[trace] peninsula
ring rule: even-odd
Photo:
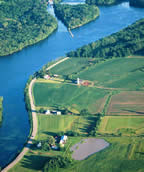
[[[64,23],[67,28],[72,29],[79,27],[92,21],[96,19],[99,15],[99,11],[98,7],[94,6],[95,5],[80,4],[76,5],[60,4],[55,4],[54,7],[55,13],[58,18],[59,19]]]
[[[95,42],[89,44],[77,49],[76,51],[72,51],[68,53],[67,52],[67,56],[72,57],[92,57],[101,58],[99,57],[105,58],[109,58],[116,57],[114,58],[120,57],[131,56],[129,55],[135,54],[140,55],[144,55],[144,19],[141,19],[124,29],[107,37],[106,37]]]
[[[20,50],[29,45],[31,45],[44,39],[50,35],[57,27],[57,23],[56,19],[47,12],[47,4],[45,1],[41,0],[35,0],[37,1],[29,0],[11,0],[7,1],[1,1],[0,4],[0,40],[1,38],[0,45],[0,56],[4,56],[9,55]]]

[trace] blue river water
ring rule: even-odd
[[[64,25],[58,20],[59,26],[58,30],[53,33],[50,37],[32,46],[26,48],[19,52],[12,55],[0,58],[0,96],[4,96],[4,102],[3,121],[2,125],[0,129],[0,166],[3,167],[12,160],[17,152],[21,150],[26,140],[29,133],[30,128],[28,114],[25,108],[24,97],[24,88],[29,76],[39,69],[45,64],[61,56],[65,56],[66,53],[77,48],[94,41],[104,37],[118,31],[123,28],[131,24],[137,20],[144,17],[144,9],[130,7],[127,1],[119,5],[108,7],[100,7],[100,17],[96,20],[72,31],[74,37],[72,38]],[[48,9],[49,13],[53,13],[52,9]],[[70,2],[75,2],[74,0]]]

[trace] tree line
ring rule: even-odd
[[[133,24],[122,30],[109,36],[92,43],[89,44],[77,49],[76,51],[72,51],[68,53],[67,54],[68,57],[87,57],[106,58],[104,59],[115,57],[123,57],[135,54],[143,55],[144,53],[144,19],[140,19],[142,20],[139,20]]]
[[[61,20],[65,25],[67,27],[71,29],[73,29],[80,26],[85,24],[95,19],[99,16],[99,11],[98,7],[92,5],[82,4],[76,5],[60,4],[55,4],[54,7],[57,18]]]
[[[130,5],[133,6],[137,7],[144,8],[144,0],[130,0]]]
[[[86,3],[90,5],[112,5],[120,3],[125,0],[86,0]]]
[[[20,50],[25,47],[29,45],[33,44],[43,39],[44,39],[50,34],[57,28],[57,23],[56,19],[52,16],[48,14],[47,9],[47,2],[42,0],[8,0],[6,1],[1,1],[0,6],[0,56],[3,56],[8,55]]]

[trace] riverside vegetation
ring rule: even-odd
[[[27,46],[35,43],[46,38],[47,37],[57,28],[57,23],[56,19],[52,16],[48,14],[47,9],[47,5],[45,1],[39,0],[34,0],[36,1],[30,0],[9,0],[7,1],[0,1],[0,52],[0,56],[3,56],[11,54],[20,50]]]
[[[99,40],[95,42],[89,44],[77,49],[76,51],[72,51],[69,53],[67,53],[67,56],[72,57],[95,57],[99,58],[100,57],[104,58],[121,57],[129,56],[132,54],[143,55],[144,53],[144,19],[140,19],[142,20],[139,20],[133,24],[124,29],[105,38]]]
[[[56,16],[65,24],[67,28],[73,29],[80,26],[85,24],[91,21],[96,19],[99,15],[99,11],[98,7],[91,5],[83,4],[75,5],[59,4],[55,4],[54,7]]]
[[[117,4],[125,0],[86,0],[86,3],[90,5],[112,5]]]
[[[144,8],[144,0],[130,0],[130,5],[135,7]]]

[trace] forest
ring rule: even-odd
[[[93,5],[112,5],[117,4],[123,1],[124,0],[86,0],[86,4]]]
[[[130,0],[130,5],[133,6],[137,7],[144,8],[144,0]]]
[[[35,43],[46,38],[47,37],[57,28],[57,22],[55,18],[48,14],[47,9],[47,4],[45,1],[41,0],[34,0],[36,1],[30,0],[4,0],[0,2],[0,56],[3,56],[11,54],[18,51],[27,46]]]
[[[80,26],[85,24],[95,19],[99,16],[99,11],[98,7],[97,7],[93,5],[81,4],[77,5],[73,5],[63,4],[64,5],[59,4],[55,4],[54,7],[56,16],[65,24],[65,26],[71,29],[73,29]]]
[[[72,51],[68,53],[67,54],[68,57],[100,57],[104,58],[121,57],[129,56],[133,54],[142,55],[144,55],[144,19],[143,19],[136,21],[136,22],[124,29],[105,38],[99,40],[95,42],[89,44],[77,49],[76,51]]]

